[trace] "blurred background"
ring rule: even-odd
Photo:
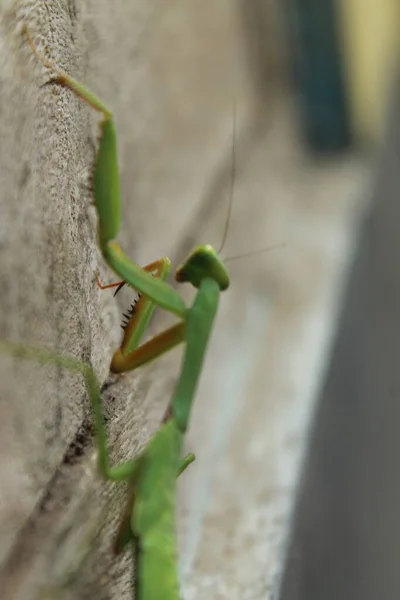
[[[311,403],[304,457],[297,463],[299,484],[295,493],[295,510],[290,524],[284,564],[275,595],[282,600],[352,599],[398,598],[400,593],[398,559],[400,548],[400,525],[398,513],[400,490],[397,461],[400,450],[398,430],[399,416],[399,311],[400,293],[398,261],[400,212],[398,163],[399,125],[399,4],[395,1],[340,1],[286,0],[279,8],[281,47],[285,74],[291,100],[291,112],[298,142],[313,163],[312,170],[328,155],[333,162],[360,160],[354,172],[345,171],[349,186],[336,191],[336,203],[353,202],[356,194],[360,211],[349,234],[351,240],[342,256],[345,272],[342,291],[335,310],[323,368],[314,374],[321,379],[315,388],[315,404]],[[334,167],[316,201],[316,211],[336,183]],[[339,236],[330,248],[339,255],[346,236]],[[357,185],[351,189],[351,177]]]
[[[67,90],[45,84],[48,74],[21,38],[21,23],[27,24],[39,48],[97,93],[113,109],[117,127],[123,210],[120,240],[127,254],[143,265],[165,254],[178,264],[194,244],[208,242],[219,248],[230,196],[233,212],[222,256],[228,260],[232,286],[224,293],[194,408],[185,449],[196,452],[197,461],[179,481],[178,515],[181,571],[184,600],[337,600],[397,600],[400,596],[400,527],[399,424],[400,352],[399,201],[400,95],[399,80],[400,4],[392,0],[220,0],[205,5],[204,0],[86,0],[71,2],[22,0],[0,4],[1,184],[0,259],[0,335],[89,360],[103,382],[107,378],[111,353],[120,342],[120,317],[133,298],[126,288],[117,298],[98,290],[93,277],[98,268],[104,284],[114,279],[99,253],[89,177],[96,143],[98,116]],[[0,587],[4,600],[40,598],[131,598],[131,566],[128,555],[117,560],[109,551],[125,497],[118,486],[105,486],[95,470],[92,422],[83,383],[59,369],[44,369],[2,356],[0,364]],[[179,349],[107,387],[104,398],[115,460],[133,456],[158,426],[179,371]],[[162,312],[157,326],[167,322]]]
[[[247,157],[241,161],[235,185],[235,213],[245,210],[237,220],[247,229],[240,242],[245,248],[283,241],[285,246],[261,259],[255,256],[245,268],[264,290],[245,293],[246,274],[235,272],[236,310],[240,314],[246,293],[254,323],[230,340],[240,346],[239,356],[223,351],[232,371],[211,380],[205,394],[213,407],[223,396],[227,405],[240,395],[232,436],[223,467],[217,468],[210,510],[203,523],[205,539],[197,555],[197,568],[208,574],[208,591],[213,598],[278,598],[282,600],[316,600],[398,598],[400,594],[400,521],[398,515],[400,488],[397,461],[400,451],[397,355],[400,349],[400,274],[397,264],[400,222],[398,144],[400,7],[396,0],[287,0],[283,2],[242,2],[241,26],[245,28],[249,68],[264,126],[257,147],[252,136]],[[264,224],[260,202],[265,193],[269,225]],[[250,222],[248,212],[256,210],[259,217]],[[200,448],[210,443],[208,428]],[[183,556],[190,556],[190,546],[184,546]],[[237,155],[245,144],[237,142]],[[233,517],[238,531],[231,531]],[[204,487],[205,475],[196,493]]]

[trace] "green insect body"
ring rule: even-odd
[[[85,380],[94,416],[98,451],[98,466],[105,478],[116,481],[128,480],[132,493],[128,504],[128,519],[122,524],[116,544],[117,552],[121,551],[127,544],[131,543],[136,561],[135,592],[137,600],[155,600],[161,597],[167,600],[179,600],[179,583],[176,565],[177,555],[174,519],[176,478],[195,458],[191,453],[181,460],[183,437],[187,427],[193,396],[202,367],[205,352],[218,304],[219,288],[213,279],[204,279],[189,313],[187,325],[188,336],[181,373],[172,400],[168,418],[157,431],[138,458],[116,466],[110,466],[99,384],[93,371],[89,366],[74,359],[55,355],[51,352],[6,341],[0,341],[0,351],[22,358],[35,360],[41,363],[51,363],[82,374]]]
[[[165,600],[175,600],[180,599],[176,565],[177,558],[174,520],[176,475],[182,470],[179,466],[183,439],[188,423],[193,397],[201,371],[205,352],[218,304],[219,288],[213,279],[204,279],[189,313],[187,325],[188,340],[186,346],[181,373],[171,403],[171,415],[156,433],[139,459],[138,476],[134,482],[135,495],[130,523],[137,565],[136,590],[139,599],[152,600],[160,597],[160,589]],[[184,458],[183,469],[194,460],[193,454]],[[130,538],[124,534],[125,541]]]
[[[94,373],[87,365],[42,350],[30,349],[8,342],[0,343],[0,349],[15,355],[61,365],[68,369],[81,372],[86,382],[95,422],[99,469],[106,478],[116,481],[128,480],[130,491],[126,517],[122,523],[116,544],[117,551],[121,551],[127,544],[131,545],[137,561],[136,571],[135,596],[138,600],[178,600],[180,596],[176,564],[177,560],[174,516],[176,478],[194,459],[193,454],[181,459],[182,444],[218,305],[220,292],[229,286],[229,277],[225,266],[216,251],[209,245],[196,247],[184,263],[177,269],[175,277],[178,282],[188,282],[198,289],[193,305],[187,307],[179,294],[164,281],[170,269],[170,260],[165,258],[144,267],[138,266],[127,257],[115,240],[119,232],[121,219],[121,208],[117,154],[116,134],[111,111],[89,90],[39,54],[27,30],[25,30],[29,44],[42,63],[56,74],[54,82],[70,89],[103,116],[100,126],[99,147],[94,167],[94,202],[98,213],[99,227],[98,233],[101,252],[109,265],[124,281],[115,285],[128,284],[139,292],[140,297],[126,327],[122,344],[113,357],[110,369],[116,373],[132,370],[166,352],[181,342],[185,344],[182,367],[169,409],[163,423],[138,458],[116,466],[110,466],[99,389]],[[180,319],[178,323],[141,345],[142,337],[156,305],[174,314]]]
[[[101,400],[100,387],[95,374],[88,365],[70,357],[58,356],[49,351],[0,339],[0,352],[9,354],[19,358],[33,360],[43,364],[50,363],[81,374],[84,378],[91,404],[95,422],[96,438],[98,449],[98,467],[105,478],[115,481],[129,481],[131,494],[128,504],[128,518],[123,521],[115,546],[118,554],[130,543],[136,559],[135,596],[138,600],[151,600],[162,597],[166,600],[179,600],[179,585],[176,569],[177,552],[174,525],[175,485],[176,477],[180,475],[195,458],[193,454],[188,454],[183,460],[179,459],[183,437],[173,418],[169,418],[157,431],[138,458],[115,466],[110,466]]]

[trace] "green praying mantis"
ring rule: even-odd
[[[12,342],[0,341],[0,349],[13,355],[46,363],[52,363],[82,374],[85,381],[92,408],[95,423],[99,470],[106,479],[117,481],[128,481],[130,491],[126,515],[120,528],[116,543],[117,553],[130,544],[136,559],[135,595],[138,600],[176,600],[180,598],[176,561],[177,555],[174,519],[176,478],[195,459],[192,453],[181,459],[182,444],[219,301],[220,293],[229,287],[228,272],[218,253],[209,245],[196,247],[176,271],[175,277],[177,282],[190,282],[198,291],[191,306],[187,307],[180,295],[165,281],[171,266],[169,259],[163,258],[143,268],[132,262],[115,241],[120,229],[121,211],[115,125],[111,110],[88,89],[39,53],[26,27],[25,34],[33,52],[43,64],[56,75],[51,82],[68,88],[90,106],[101,114],[99,145],[93,170],[94,202],[98,216],[98,235],[100,249],[107,263],[122,280],[117,285],[127,284],[139,292],[140,296],[125,329],[122,343],[112,358],[110,370],[115,373],[130,371],[156,358],[183,342],[185,346],[182,366],[174,393],[162,423],[138,458],[116,466],[110,465],[99,384],[93,371],[88,365],[71,358],[57,356],[49,351],[26,347]],[[156,305],[179,317],[179,322],[146,342],[140,343]]]

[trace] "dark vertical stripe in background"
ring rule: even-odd
[[[350,145],[350,135],[348,109],[344,84],[341,48],[337,24],[338,18],[335,0],[286,0],[284,5],[291,49],[290,58],[292,74],[297,95],[297,105],[301,130],[308,148],[315,152],[336,152],[346,150]]]

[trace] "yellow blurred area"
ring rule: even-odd
[[[399,48],[400,5],[397,0],[339,0],[340,24],[344,57],[344,67],[352,127],[355,139],[363,144],[378,142],[381,136],[391,83],[398,61]]]

